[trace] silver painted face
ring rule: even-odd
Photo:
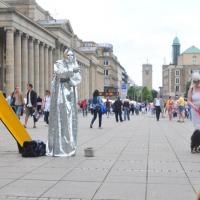
[[[74,54],[70,49],[67,54],[68,60],[71,62],[73,62],[74,58]]]

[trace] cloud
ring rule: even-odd
[[[57,18],[66,18],[70,20],[73,29],[80,39],[85,40],[94,41],[98,43],[112,43],[114,47],[114,53],[118,58],[119,61],[137,84],[141,84],[141,77],[142,65],[148,60],[153,66],[153,86],[157,89],[162,83],[162,66],[165,57],[166,64],[169,64],[171,60],[171,47],[173,39],[176,35],[180,38],[182,52],[183,51],[192,45],[198,46],[200,42],[200,29],[198,25],[198,19],[200,19],[200,14],[199,10],[200,4],[200,0],[181,1],[183,0],[153,0],[149,1],[145,0],[100,0],[102,1],[96,0],[57,0],[55,5],[55,1],[43,0],[36,0],[44,9],[48,10]]]

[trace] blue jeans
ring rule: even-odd
[[[124,120],[126,120],[126,116],[129,121],[130,119],[130,109],[128,107],[124,107]]]
[[[23,106],[21,105],[17,105],[15,106],[16,114],[20,119],[20,117],[22,112]]]
[[[93,115],[94,115],[92,120],[91,123],[92,126],[97,117],[97,113],[98,114],[99,120],[99,127],[101,127],[102,123],[102,114],[100,110],[95,109]]]

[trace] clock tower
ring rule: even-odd
[[[145,86],[149,88],[151,91],[152,87],[152,65],[150,64],[143,64],[142,67],[142,86],[145,87]]]

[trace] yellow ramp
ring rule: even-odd
[[[1,91],[0,94],[0,119],[4,124],[12,135],[22,148],[24,141],[28,141],[32,140],[28,133],[24,127],[21,123],[17,116],[12,109],[8,104],[5,98],[2,93]]]

